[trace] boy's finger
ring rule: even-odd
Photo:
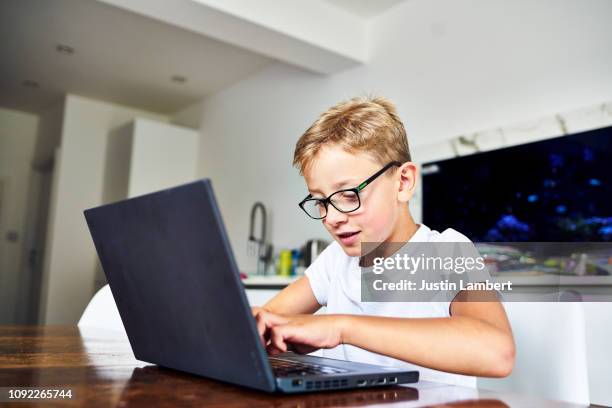
[[[262,317],[257,317],[256,320],[256,325],[258,333],[263,345],[265,346],[266,342],[265,336],[266,328],[266,324]]]
[[[272,342],[269,342],[266,346],[266,350],[268,354],[274,356],[283,353],[283,351],[276,348]]]
[[[288,318],[260,309],[255,316],[257,330],[263,345],[266,346],[268,334],[273,326],[285,324],[289,322]]]
[[[318,348],[307,345],[297,344],[296,344],[292,346],[293,350],[293,351],[299,354],[308,354],[317,350]]]
[[[267,349],[267,351],[268,355],[272,356],[276,356],[283,353],[283,352],[272,346],[268,346]]]
[[[271,342],[274,347],[283,352],[287,352],[287,345],[284,340],[282,332],[284,327],[280,326],[282,327],[273,327],[271,330]]]

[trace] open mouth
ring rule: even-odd
[[[361,231],[354,231],[352,232],[348,232],[337,234],[337,235],[343,244],[348,245],[352,244],[353,243],[357,240],[358,235]]]

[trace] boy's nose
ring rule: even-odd
[[[348,215],[337,210],[334,206],[330,205],[329,205],[327,210],[327,214],[325,219],[324,221],[329,224],[333,226],[334,226],[341,223],[346,221],[348,217]]]

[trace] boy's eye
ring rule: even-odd
[[[331,200],[334,206],[339,210],[347,212],[355,210],[359,204],[359,199],[357,194],[353,191],[342,191],[333,195]]]
[[[357,200],[357,196],[354,192],[350,191],[345,191],[340,194],[340,198],[343,200],[348,201],[354,200],[355,201]]]
[[[306,212],[310,216],[316,219],[323,218],[326,214],[326,208],[323,200],[315,199],[305,201],[302,207]]]
[[[305,207],[310,208],[316,208],[317,210],[324,209],[325,207],[323,200],[316,200],[312,199],[314,200],[310,200],[305,203]]]

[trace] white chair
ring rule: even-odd
[[[94,295],[82,315],[78,323],[78,327],[85,327],[100,328],[125,334],[125,330],[112,294],[108,284],[103,287]],[[264,304],[279,292],[277,289],[273,290],[249,289],[245,291],[250,304],[260,306]]]
[[[612,349],[611,345],[612,333],[612,303],[608,302],[583,303],[586,315],[588,358],[590,393],[591,404],[606,406],[612,406]]]
[[[100,328],[125,334],[125,330],[108,283],[96,293],[91,300],[82,315],[78,323],[78,327],[85,327]],[[270,299],[280,291],[278,290],[264,290],[252,289],[246,291],[247,297],[251,305],[263,305]]]
[[[590,402],[584,310],[582,303],[556,302],[506,302],[504,305],[513,330],[516,344],[516,361],[514,370],[509,377],[502,379],[478,378],[478,387],[483,389],[509,391],[537,395],[551,399],[589,405]]]
[[[97,292],[89,303],[82,315],[78,323],[79,328],[98,328],[116,332],[121,334],[126,337],[127,336],[111,291],[109,285],[106,285]]]

